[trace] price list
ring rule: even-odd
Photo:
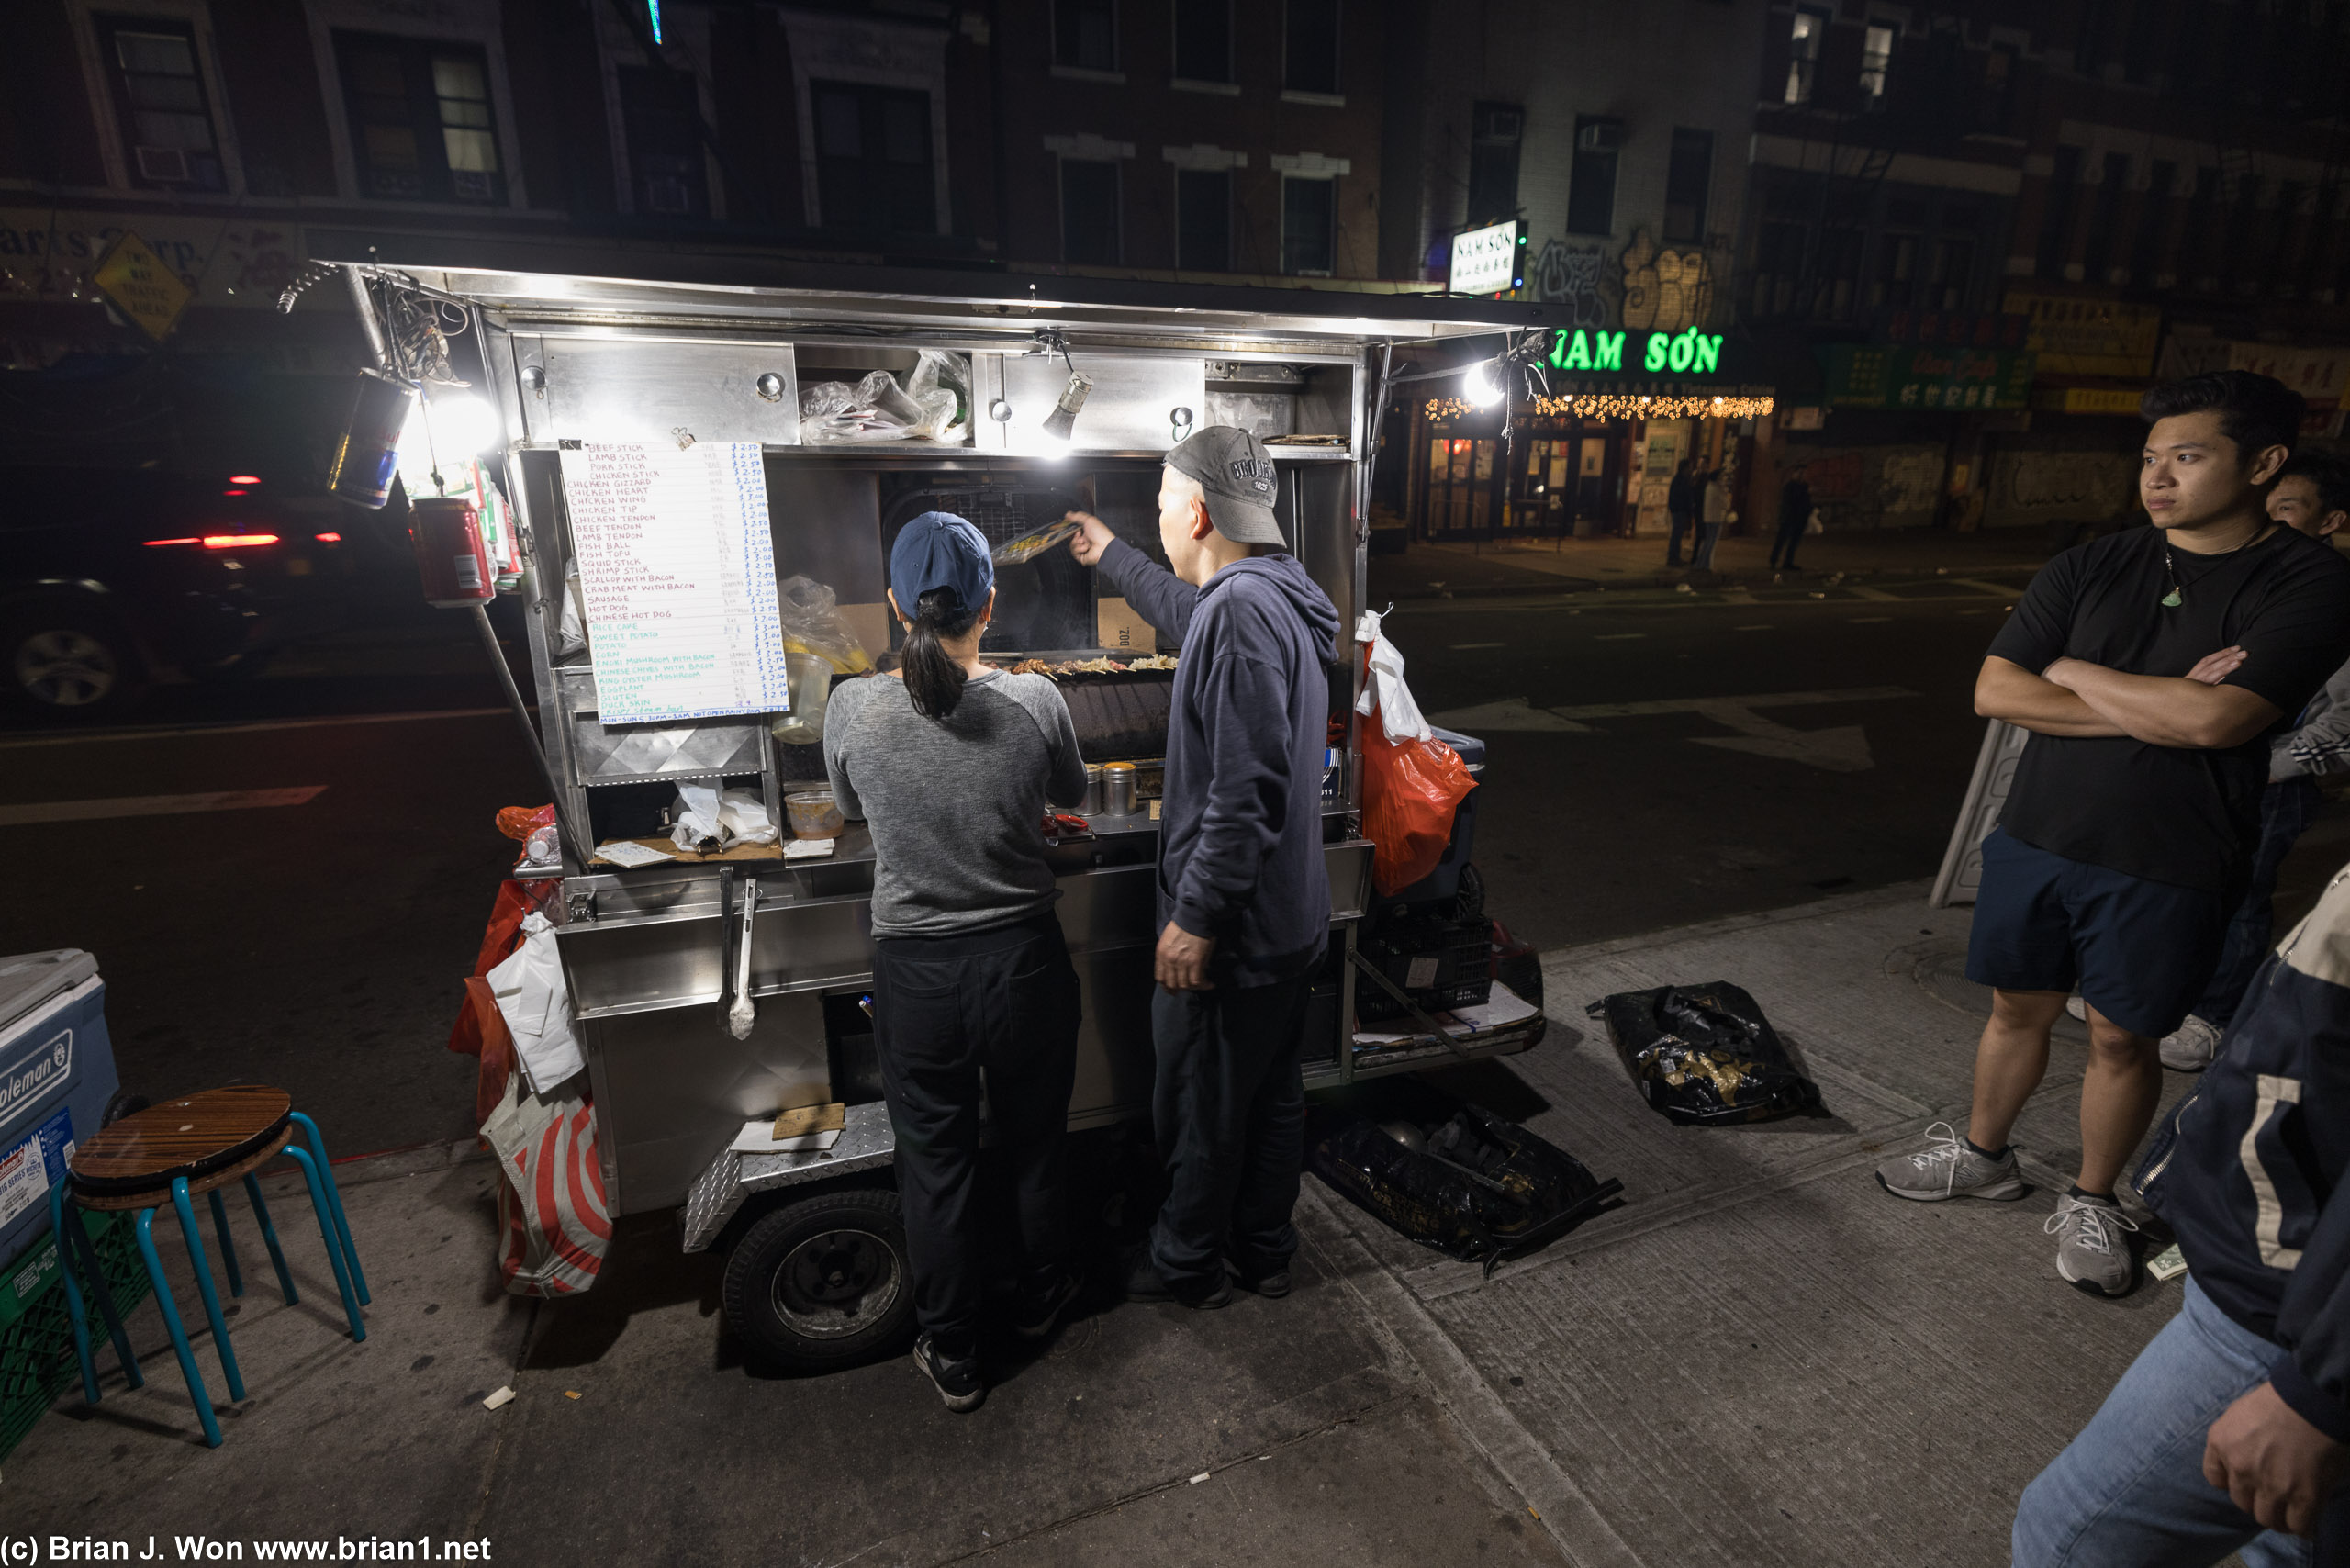
[[[788,711],[784,641],[779,622],[761,448],[756,442],[699,442],[683,450],[658,444],[588,443],[562,451],[561,458],[602,723],[644,722]]]

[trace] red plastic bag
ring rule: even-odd
[[[1390,742],[1375,712],[1361,726],[1363,833],[1374,843],[1373,884],[1379,894],[1389,897],[1431,875],[1449,844],[1458,804],[1477,783],[1453,748],[1435,738]]]
[[[512,1041],[485,977],[521,944],[520,923],[533,911],[543,913],[562,889],[559,879],[508,880],[501,882],[472,976],[464,982],[466,992],[446,1048],[480,1058],[476,1087],[476,1123],[484,1122],[505,1095],[508,1079],[517,1068]]]

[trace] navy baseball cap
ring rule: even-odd
[[[948,619],[957,622],[977,614],[985,605],[995,578],[989,544],[976,525],[957,515],[931,510],[914,517],[899,533],[891,550],[890,585],[901,613],[910,619],[917,615],[922,595],[942,589],[951,591],[958,611]]]

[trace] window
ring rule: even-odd
[[[2177,162],[2155,160],[2151,165],[2150,185],[2134,240],[2132,262],[2132,282],[2143,287],[2154,286],[2154,279],[2161,267],[2161,249],[2179,172]]]
[[[1568,230],[1573,233],[1601,235],[1611,234],[1618,156],[1622,142],[1622,122],[1617,119],[1579,117],[1569,194]]]
[[[1948,311],[1965,309],[1970,294],[1976,241],[1973,235],[1943,233],[1936,241],[1929,286],[1922,301],[1926,308]]]
[[[1109,266],[1119,264],[1121,258],[1119,200],[1119,168],[1117,162],[1087,161],[1063,157],[1059,161],[1063,249],[1063,258],[1067,263]]]
[[[1282,179],[1282,272],[1288,275],[1330,276],[1335,269],[1336,179],[1289,175]]]
[[[2129,174],[2130,157],[2123,153],[2109,153],[2103,158],[2101,181],[2092,204],[2084,263],[2086,280],[2102,285],[2118,259],[2117,240]]]
[[[1182,80],[1219,84],[1233,82],[1231,0],[1175,0],[1173,77]]]
[[[1712,131],[1675,127],[1667,174],[1663,237],[1667,241],[1702,242],[1705,235],[1714,140]]]
[[[1803,105],[1811,102],[1818,63],[1828,26],[1828,16],[1818,12],[1800,10],[1796,13],[1791,23],[1788,74],[1783,98],[1787,105]]]
[[[1231,175],[1227,170],[1177,170],[1177,267],[1186,271],[1224,272],[1231,269]]]
[[[2047,191],[2035,262],[2035,275],[2043,279],[2060,279],[2066,260],[2075,204],[2079,182],[2081,152],[2076,147],[2058,146],[2053,155],[2053,168]]]
[[[1887,231],[1880,235],[1878,241],[1878,275],[1870,288],[1870,305],[1906,308],[1914,304],[1919,237],[1916,234]]]
[[[1976,129],[1988,133],[2006,135],[2012,123],[2015,85],[2017,79],[2017,52],[2011,45],[1994,45],[1984,56],[1982,84],[1977,100]]]
[[[496,205],[505,199],[484,54],[474,46],[373,35],[337,33],[336,45],[352,133],[352,150],[363,196]]]
[[[929,95],[924,92],[827,81],[810,83],[818,160],[821,222],[829,229],[912,233],[937,231]]]
[[[1760,319],[1787,315],[1796,306],[1796,290],[1802,270],[1806,230],[1800,222],[1763,221],[1758,231],[1752,285],[1752,312]]]
[[[1466,224],[1472,229],[1510,218],[1518,209],[1517,187],[1523,114],[1516,106],[1479,102],[1473,108]]]
[[[1888,71],[1894,46],[1895,33],[1890,27],[1873,25],[1865,28],[1859,84],[1863,107],[1870,109],[1883,108],[1886,90]]]
[[[1054,0],[1054,64],[1060,67],[1108,73],[1117,71],[1115,0]]]
[[[102,17],[95,21],[125,146],[126,171],[133,184],[143,187],[218,191],[225,189],[225,177],[190,30],[185,24],[162,19]]]
[[[699,103],[693,77],[660,67],[623,65],[617,72],[634,211],[642,215],[664,217],[708,217],[709,207],[705,162],[699,138]]]
[[[1340,91],[1339,51],[1340,0],[1286,0],[1283,88],[1295,92],[1336,96]]]

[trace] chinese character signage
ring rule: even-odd
[[[2026,346],[2037,354],[2041,374],[2146,378],[2153,371],[2160,328],[2160,311],[2154,306],[2011,289],[2004,300],[2007,310],[2030,321]]]
[[[2035,357],[2028,352],[2004,349],[1843,344],[1820,350],[1827,379],[1826,403],[1832,407],[1930,410],[2012,409],[2028,408]]]
[[[1512,221],[1455,235],[1451,243],[1449,287],[1451,292],[1475,295],[1494,294],[1518,287],[1520,250],[1519,223]]]

